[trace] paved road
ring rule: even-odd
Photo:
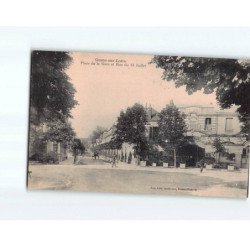
[[[89,157],[85,157],[80,161],[81,165],[72,165],[73,159],[68,160],[59,165],[29,165],[32,172],[32,176],[29,180],[29,189],[64,190],[78,191],[97,192],[143,193],[154,194],[175,194],[186,195],[184,194],[195,195],[208,196],[212,194],[215,196],[222,196],[231,197],[235,196],[242,197],[246,197],[247,171],[233,172],[213,170],[206,170],[202,173],[197,169],[174,169],[155,167],[143,167],[119,163],[117,168],[111,168],[111,164],[102,160],[94,160]]]

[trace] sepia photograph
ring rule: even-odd
[[[27,182],[27,190],[58,190],[84,192],[201,196],[240,198],[248,198],[250,110],[250,61],[245,59],[232,59],[160,55],[153,55],[52,51],[35,51],[31,52],[29,123]]]

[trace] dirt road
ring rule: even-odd
[[[206,170],[202,173],[197,169],[174,169],[150,167],[142,167],[119,163],[117,168],[111,168],[111,164],[102,160],[96,160],[84,157],[81,165],[72,165],[71,158],[62,165],[30,165],[30,170],[32,171],[32,175],[28,182],[28,190],[38,189],[49,190],[66,190],[75,191],[98,192],[110,192],[156,194],[183,195],[214,196],[233,197],[235,196],[245,198],[247,193],[247,171],[232,172],[215,170]]]

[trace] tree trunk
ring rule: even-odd
[[[138,165],[140,165],[140,159],[141,161],[140,157],[141,158],[139,153],[140,151],[140,144],[137,144],[137,157]]]
[[[215,154],[216,163],[219,164],[220,160],[220,154],[221,153],[217,152]]]
[[[140,156],[138,155],[136,156],[137,160],[137,165],[140,165]]]
[[[76,164],[77,160],[77,154],[74,155],[74,160],[73,164]]]
[[[174,148],[174,166],[176,169],[176,148]]]

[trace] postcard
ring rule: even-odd
[[[219,197],[248,198],[248,193],[250,106],[250,61],[242,59],[230,59],[177,56],[54,51],[31,51],[29,125],[27,181],[27,190],[55,190],[112,193],[206,196]]]

